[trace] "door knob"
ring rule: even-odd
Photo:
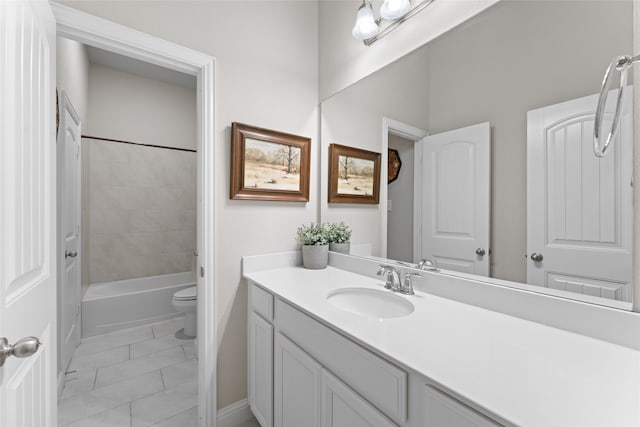
[[[476,255],[480,256],[484,256],[486,252],[485,249],[481,248],[477,248],[475,251]]]
[[[0,367],[4,365],[5,360],[10,356],[14,356],[20,358],[24,358],[33,355],[38,349],[41,344],[38,338],[34,337],[27,337],[20,340],[13,345],[8,344],[8,340],[4,337],[0,339]]]
[[[65,258],[72,257],[76,257],[78,255],[77,251],[66,251],[65,254]]]
[[[537,262],[541,262],[544,258],[542,254],[537,252],[533,252],[530,257],[532,261]]]

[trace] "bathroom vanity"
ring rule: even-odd
[[[384,289],[384,281],[374,275],[378,263],[332,254],[329,267],[323,270],[307,270],[299,266],[296,252],[243,258],[243,270],[249,286],[248,319],[248,403],[262,427],[281,426],[408,426],[484,426],[507,425],[538,426],[640,426],[640,353],[637,349],[565,330],[434,294],[431,285],[447,279],[444,275],[425,271],[416,282],[416,295],[403,295]]]

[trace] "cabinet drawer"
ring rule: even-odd
[[[502,425],[494,421],[454,398],[439,390],[427,384],[426,389],[426,403],[425,401],[426,420],[425,427],[439,427],[445,425],[451,427],[501,427]]]
[[[273,296],[268,292],[253,283],[249,282],[249,290],[250,294],[251,310],[261,315],[265,319],[272,323],[273,319]]]
[[[276,323],[280,331],[287,336],[366,399],[387,416],[399,423],[406,421],[407,407],[407,373],[390,363],[282,301],[276,299]]]

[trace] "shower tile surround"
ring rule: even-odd
[[[89,188],[88,214],[89,246],[89,283],[191,271],[196,243],[196,171],[197,153],[88,139],[83,139],[83,149],[88,151],[88,183],[82,183]]]

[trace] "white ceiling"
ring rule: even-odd
[[[88,53],[90,63],[104,66],[133,74],[143,77],[149,78],[189,88],[196,89],[197,80],[196,77],[149,63],[117,54],[94,47],[90,46],[86,46]]]

